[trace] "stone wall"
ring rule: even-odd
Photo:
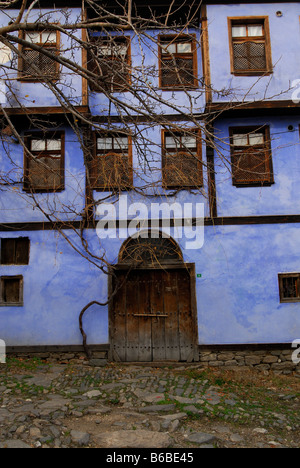
[[[272,371],[278,374],[288,374],[296,372],[300,375],[300,364],[295,364],[292,360],[292,354],[294,350],[291,346],[284,347],[280,346],[278,348],[265,346],[261,349],[255,345],[255,348],[248,347],[243,349],[243,347],[227,349],[208,347],[210,348],[200,348],[200,361],[201,365],[209,367],[218,367],[235,368],[240,367],[253,368],[259,371]]]
[[[199,346],[199,362],[193,364],[203,367],[234,369],[252,368],[258,371],[271,371],[277,374],[289,374],[294,373],[300,377],[300,364],[293,363],[292,358],[292,354],[294,350],[290,345],[278,345],[277,347],[273,345],[257,346],[250,346],[211,346],[207,347],[203,346]],[[15,348],[7,350],[7,357],[10,358],[16,357],[25,359],[32,358],[49,361],[55,363],[90,363],[96,365],[106,365],[108,358],[109,347],[99,349],[91,347],[92,359],[89,361],[84,351],[78,347],[68,350],[65,348],[53,350],[50,346],[48,350],[37,347],[34,349],[19,349]],[[180,363],[181,367],[184,364]]]

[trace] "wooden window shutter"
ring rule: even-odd
[[[230,129],[231,137],[231,156],[232,166],[233,184],[237,186],[252,186],[269,185],[274,183],[274,179],[272,161],[270,141],[270,136],[268,126],[261,129],[250,127],[239,128]]]
[[[25,166],[24,189],[28,191],[45,192],[55,192],[64,190],[64,167],[65,145],[65,139],[64,132],[47,132],[42,134],[38,133],[25,136],[25,142],[28,152],[25,152]]]
[[[197,56],[195,38],[189,36],[180,35],[176,36],[160,36],[159,51],[160,83],[161,88],[191,88],[198,86],[197,69]]]
[[[268,17],[258,18],[246,17],[244,18],[229,18],[228,23],[230,39],[230,43],[232,70],[232,74],[243,75],[253,75],[268,74],[272,72],[272,64],[269,25]]]
[[[92,188],[105,191],[118,190],[131,190],[133,181],[132,158],[132,140],[130,136],[119,133],[102,134],[94,133],[94,156],[89,166],[89,173]]]
[[[23,276],[12,276],[10,277],[6,276],[2,276],[0,280],[0,287],[1,291],[0,298],[0,306],[23,306]]]
[[[201,145],[198,131],[183,133],[178,132],[174,133],[163,131],[163,149],[162,160],[163,182],[163,186],[167,188],[197,188],[202,186],[203,182],[203,176],[201,150]]]
[[[2,238],[1,241],[1,265],[28,265],[29,261],[29,250],[30,242],[28,238]]]
[[[91,37],[90,39],[91,47],[88,53],[88,70],[98,77],[90,80],[89,84],[91,91],[102,92],[120,92],[128,90],[131,78],[131,65],[130,42],[130,38],[126,36],[127,37],[112,37],[108,38],[98,37]]]
[[[58,62],[53,58],[34,48],[36,46],[40,47],[54,56],[59,56],[59,33],[56,31],[48,31],[24,32],[19,34],[21,38],[32,44],[32,47],[23,45],[20,46],[20,51],[22,55],[19,60],[19,78],[25,81],[30,81],[57,80],[59,77],[59,73],[60,67]]]
[[[279,281],[280,299],[282,303],[287,302],[300,302],[300,273],[287,273],[283,274],[279,274]]]

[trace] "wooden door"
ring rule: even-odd
[[[188,361],[197,360],[197,322],[192,304],[191,277],[190,270],[183,268],[165,270],[134,270],[129,273],[123,270],[117,272],[118,280],[124,282],[114,299],[111,312],[111,343],[112,359],[127,362],[171,361]]]

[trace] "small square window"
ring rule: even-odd
[[[29,250],[30,242],[28,238],[17,238],[13,239],[9,238],[10,239],[1,239],[1,265],[28,265],[29,261]]]
[[[300,302],[300,273],[289,273],[287,274],[279,274],[280,301],[283,303],[290,302]]]
[[[23,306],[23,276],[2,276],[0,283],[0,306]]]

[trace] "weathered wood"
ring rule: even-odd
[[[127,280],[117,294],[113,304],[111,327],[112,350],[116,350],[118,357],[125,362],[180,361],[191,361],[198,355],[197,336],[197,322],[195,314],[196,309],[192,307],[192,300],[191,277],[188,269],[180,268],[167,270],[163,269],[132,270],[129,274]],[[116,272],[120,280],[125,278],[125,269]],[[122,315],[120,309],[124,310]]]

